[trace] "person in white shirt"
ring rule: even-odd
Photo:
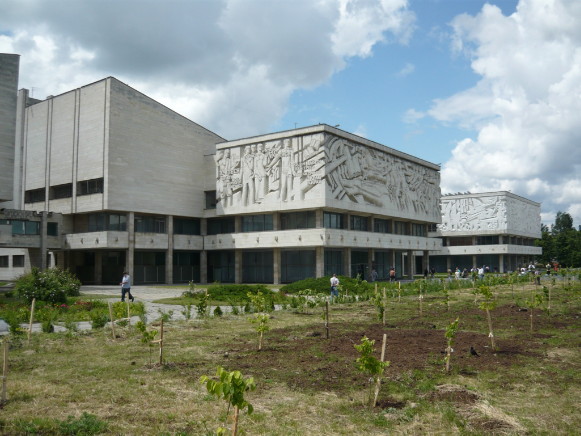
[[[338,287],[339,285],[339,280],[334,273],[330,280],[331,290],[331,301],[333,301],[334,297],[338,297],[339,295]]]
[[[125,301],[125,295],[128,294],[128,298],[133,302],[134,302],[134,298],[131,293],[131,279],[130,275],[126,272],[124,272],[123,275],[121,283],[120,282],[122,294],[121,295],[121,302]]]

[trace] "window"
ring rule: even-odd
[[[473,245],[473,241],[472,237],[451,237],[449,238],[448,239],[448,246],[460,246]]]
[[[200,220],[195,218],[174,218],[174,234],[187,235],[200,235]]]
[[[208,209],[216,209],[216,191],[214,190],[212,191],[205,191],[205,208]]]
[[[12,259],[13,261],[13,267],[17,267],[22,268],[26,265],[24,265],[25,261],[25,256],[23,255],[14,255]]]
[[[324,252],[324,274],[328,276],[334,274],[343,275],[343,255],[342,250],[332,249],[326,249]]]
[[[408,222],[398,221],[394,221],[394,234],[405,235],[409,234],[408,233],[407,226]]]
[[[281,224],[281,229],[284,230],[300,229],[311,228],[315,228],[315,211],[309,211],[307,212],[286,213],[280,214]]]
[[[425,237],[427,234],[426,230],[426,226],[424,224],[420,224],[412,223],[411,228],[413,237],[414,236],[421,236]]]
[[[374,219],[374,232],[381,233],[391,233],[391,223],[389,220],[383,219],[376,219],[378,218]]]
[[[68,198],[72,197],[72,182],[67,184],[58,185],[50,187],[49,192],[49,199],[55,199]]]
[[[368,219],[369,218],[360,216],[354,215],[353,214],[350,218],[350,230],[367,231],[368,229]]]
[[[207,234],[210,235],[229,233],[234,233],[235,229],[234,218],[217,218],[215,219],[208,219],[207,224]]]
[[[103,193],[104,187],[104,178],[98,178],[84,181],[77,182],[77,196],[88,195],[98,193]]]
[[[40,189],[29,190],[25,192],[25,203],[32,203],[45,201],[45,188],[38,188]]]
[[[50,222],[48,222],[47,225],[47,235],[50,236],[58,236],[58,223]]]
[[[135,215],[135,232],[146,233],[166,233],[166,217],[148,216],[139,216]]]
[[[242,216],[241,220],[242,226],[242,232],[265,231],[273,230],[273,220],[272,215],[264,214],[260,215],[250,215]]]
[[[344,229],[344,215],[338,213],[324,212],[323,221],[324,221],[323,226],[325,228]]]
[[[127,219],[125,214],[118,214],[99,213],[95,214],[90,214],[88,217],[88,232],[103,231],[126,231],[127,227],[126,222]]]
[[[0,257],[0,268],[8,268],[9,266],[9,256],[5,255],[1,256]]]
[[[476,245],[494,245],[499,244],[499,236],[497,235],[493,235],[489,236],[478,236],[476,240]]]
[[[7,224],[12,226],[12,235],[40,235],[40,222],[36,221],[14,220],[0,220],[0,224]]]

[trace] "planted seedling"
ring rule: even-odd
[[[457,333],[459,321],[459,318],[455,318],[457,319],[450,324],[446,328],[445,336],[447,340],[447,345],[445,361],[445,368],[447,373],[449,373],[450,369],[451,354],[453,351],[452,345],[453,347],[455,337]]]
[[[253,406],[244,399],[244,392],[255,390],[256,386],[252,377],[244,379],[240,371],[235,371],[229,372],[218,366],[217,373],[218,380],[214,380],[208,376],[202,376],[199,381],[206,386],[208,393],[226,401],[228,405],[226,416],[228,416],[231,406],[234,406],[234,411],[232,433],[233,436],[237,435],[239,409],[247,409],[249,415],[253,413]],[[226,427],[219,427],[216,434],[221,435],[225,434]]]
[[[489,286],[481,285],[475,290],[476,295],[480,295],[484,298],[479,304],[479,308],[486,312],[489,330],[489,336],[491,340],[491,345],[493,350],[496,350],[496,346],[493,332],[490,311],[496,307],[497,303],[491,290]]]
[[[197,316],[201,318],[205,317],[207,313],[209,296],[207,291],[201,294],[200,293],[199,301],[196,305],[196,308]]]
[[[259,333],[258,351],[261,351],[263,339],[263,333],[270,330],[270,326],[268,324],[270,317],[268,314],[262,313],[258,313],[249,319],[251,323],[256,324],[255,329]]]
[[[526,300],[526,303],[530,310],[530,315],[529,313],[530,321],[530,331],[532,334],[533,330],[534,309],[541,306],[543,303],[543,295],[538,293],[534,292],[534,287],[531,291],[530,299]]]
[[[376,406],[377,394],[374,398],[372,395],[371,387],[379,385],[385,369],[390,363],[378,359],[372,355],[374,351],[374,340],[370,340],[364,336],[361,340],[361,345],[353,345],[360,354],[360,356],[356,360],[357,369],[361,372],[370,376],[374,383],[370,385],[369,400],[372,408]]]
[[[135,325],[136,329],[141,332],[142,335],[141,342],[148,345],[150,350],[149,357],[149,364],[151,365],[152,348],[153,348],[155,336],[158,334],[158,330],[152,330],[148,331],[145,323],[140,320]]]

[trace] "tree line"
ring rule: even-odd
[[[557,262],[562,267],[581,267],[581,231],[575,229],[571,215],[565,212],[558,212],[555,220],[555,224],[551,226],[541,225],[542,238],[536,241],[536,245],[542,247],[543,253],[538,259],[544,263]]]

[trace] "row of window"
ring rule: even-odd
[[[470,236],[444,238],[443,242],[444,246],[461,246],[484,245],[495,245],[500,244],[500,235],[488,235],[486,236],[477,236],[475,239]],[[503,244],[533,246],[534,244],[534,239],[506,236],[503,239]]]
[[[104,179],[101,178],[86,180],[77,182],[77,186],[76,195],[79,196],[89,195],[99,193],[103,193],[104,189]],[[49,187],[49,200],[67,198],[71,198],[73,194],[73,187],[72,183],[66,183],[68,184],[57,185]],[[46,201],[46,192],[45,188],[38,188],[40,189],[27,190],[25,193],[25,203],[33,203]]]
[[[391,233],[403,235],[424,236],[428,235],[426,225],[421,224],[393,221],[382,219],[374,219],[373,231],[379,233]],[[127,231],[126,214],[99,213],[89,215],[88,231]],[[349,227],[346,226],[346,216],[338,213],[324,212],[323,223],[325,228],[344,229],[363,231],[369,231],[370,218],[351,214],[349,221]],[[287,230],[316,228],[316,213],[312,211],[300,212],[280,213],[280,230]],[[274,229],[273,214],[261,214],[259,215],[246,215],[241,217],[241,232],[270,231]],[[167,233],[166,217],[160,216],[135,215],[135,231],[150,233]],[[222,217],[207,220],[207,235],[235,233],[235,217]],[[197,235],[201,234],[200,220],[195,218],[174,218],[174,234]]]
[[[12,235],[40,235],[40,229],[41,223],[37,221],[17,220],[7,219],[0,219],[0,225],[12,225]],[[54,222],[47,222],[47,236],[58,236],[58,224]]]
[[[13,255],[12,258],[12,267],[24,267],[25,265],[25,256],[23,255]],[[0,268],[9,268],[10,266],[9,260],[10,256],[6,255],[2,255],[1,257],[0,255]]]

